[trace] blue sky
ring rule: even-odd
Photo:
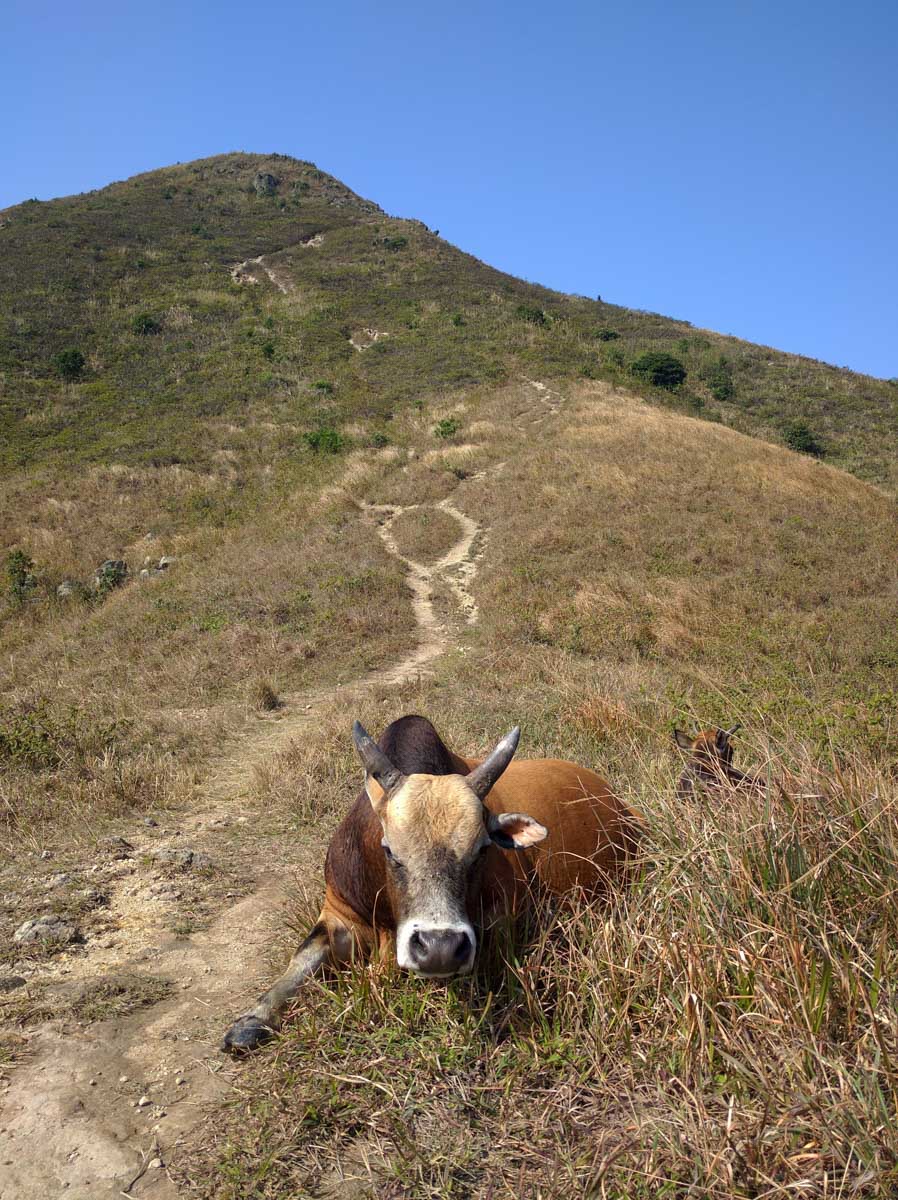
[[[898,5],[893,2],[655,2],[453,3],[232,3],[228,0],[138,4],[130,0],[7,0],[0,15],[0,103],[2,107],[0,205],[82,191],[152,168],[230,150],[275,151],[310,159],[395,215],[417,217],[465,250],[511,273],[554,287],[690,320],[695,324],[887,377],[898,375],[898,68]]]

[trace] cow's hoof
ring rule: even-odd
[[[255,1050],[275,1036],[275,1031],[259,1019],[252,1016],[246,1016],[238,1019],[229,1029],[221,1042],[220,1049],[224,1052],[236,1055],[246,1054]]]

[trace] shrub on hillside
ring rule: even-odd
[[[84,765],[94,756],[114,745],[118,736],[126,730],[126,723],[114,721],[96,721],[83,709],[73,706],[63,713],[52,710],[47,700],[41,697],[34,701],[0,707],[0,762],[33,770],[50,769],[80,762]]]
[[[701,376],[707,384],[714,399],[721,401],[729,400],[733,395],[735,390],[731,365],[725,356],[721,355],[705,367],[701,372]]]
[[[653,385],[666,390],[675,391],[685,380],[687,372],[682,362],[674,356],[661,351],[650,351],[644,353],[631,363],[630,369],[631,373]]]
[[[617,340],[620,336],[619,332],[613,329],[607,328],[600,328],[595,331],[595,336],[599,341],[606,342]]]
[[[34,562],[27,553],[20,548],[16,548],[8,553],[6,560],[6,571],[9,594],[15,602],[20,604],[24,602],[30,592],[34,590],[36,583],[34,572]]]
[[[547,326],[550,320],[544,310],[538,307],[524,304],[519,304],[516,309],[516,314],[518,318],[532,324],[539,326]]]
[[[394,237],[383,237],[382,244],[387,250],[396,251],[404,249],[408,243],[407,238],[403,236],[398,236]]]
[[[157,320],[149,313],[144,312],[134,316],[131,322],[131,328],[133,332],[139,336],[148,336],[156,334],[161,331],[161,326]]]
[[[438,421],[433,430],[435,436],[445,439],[450,438],[456,434],[460,427],[458,420],[452,417],[448,417]]]
[[[86,363],[84,354],[78,348],[68,348],[56,354],[53,360],[53,365],[60,376],[67,381],[74,381],[81,376]]]
[[[818,458],[823,456],[825,452],[824,446],[804,420],[796,420],[786,425],[783,431],[784,441],[789,448],[798,452],[805,453]]]
[[[344,437],[335,428],[324,426],[316,430],[306,432],[303,436],[306,443],[314,452],[325,454],[338,454],[345,448],[346,442]]]

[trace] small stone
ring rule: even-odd
[[[166,571],[170,565],[174,564],[178,560],[172,556],[162,556],[158,562],[158,571]]]
[[[123,1075],[119,1077],[119,1083],[124,1084],[130,1081],[128,1075]]]
[[[175,866],[183,870],[208,868],[212,865],[211,859],[207,854],[195,851],[187,847],[179,848],[163,847],[150,852],[149,858],[158,863]]]
[[[131,856],[134,850],[134,846],[124,838],[112,835],[100,838],[98,842],[99,847],[109,853],[116,859],[123,859]]]
[[[13,940],[20,944],[27,945],[41,942],[64,944],[84,941],[74,923],[54,914],[44,914],[44,915],[26,920],[13,934]]]
[[[7,993],[26,985],[27,981],[23,976],[12,975],[0,976],[0,994]]]
[[[187,1079],[182,1076],[178,1076],[175,1081],[177,1085],[187,1085]]]
[[[88,1081],[89,1085],[89,1086],[93,1087],[97,1086],[97,1080],[93,1078],[92,1078]]]
[[[160,1169],[163,1165],[163,1161],[157,1157],[150,1160],[148,1164],[148,1169]]]
[[[51,851],[45,848],[39,855],[40,859],[45,861],[52,859],[53,855]]]
[[[142,1095],[137,1102],[137,1107],[144,1107],[148,1106],[151,1102],[150,1098],[146,1095]]]
[[[143,818],[143,824],[148,827],[153,828],[158,827],[158,822],[153,818],[148,816],[148,817]]]
[[[68,580],[64,580],[57,586],[56,593],[58,597],[63,599],[71,597],[75,593],[76,587],[73,581]]]

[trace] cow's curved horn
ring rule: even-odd
[[[520,728],[516,727],[499,741],[488,757],[468,774],[466,781],[478,797],[483,800],[507,767],[515,752],[520,738]]]
[[[741,723],[737,723],[728,730],[724,731],[727,738],[731,737],[742,728]]]
[[[352,732],[354,744],[367,773],[388,793],[395,789],[402,779],[402,774],[374,741],[359,722],[355,720]]]

